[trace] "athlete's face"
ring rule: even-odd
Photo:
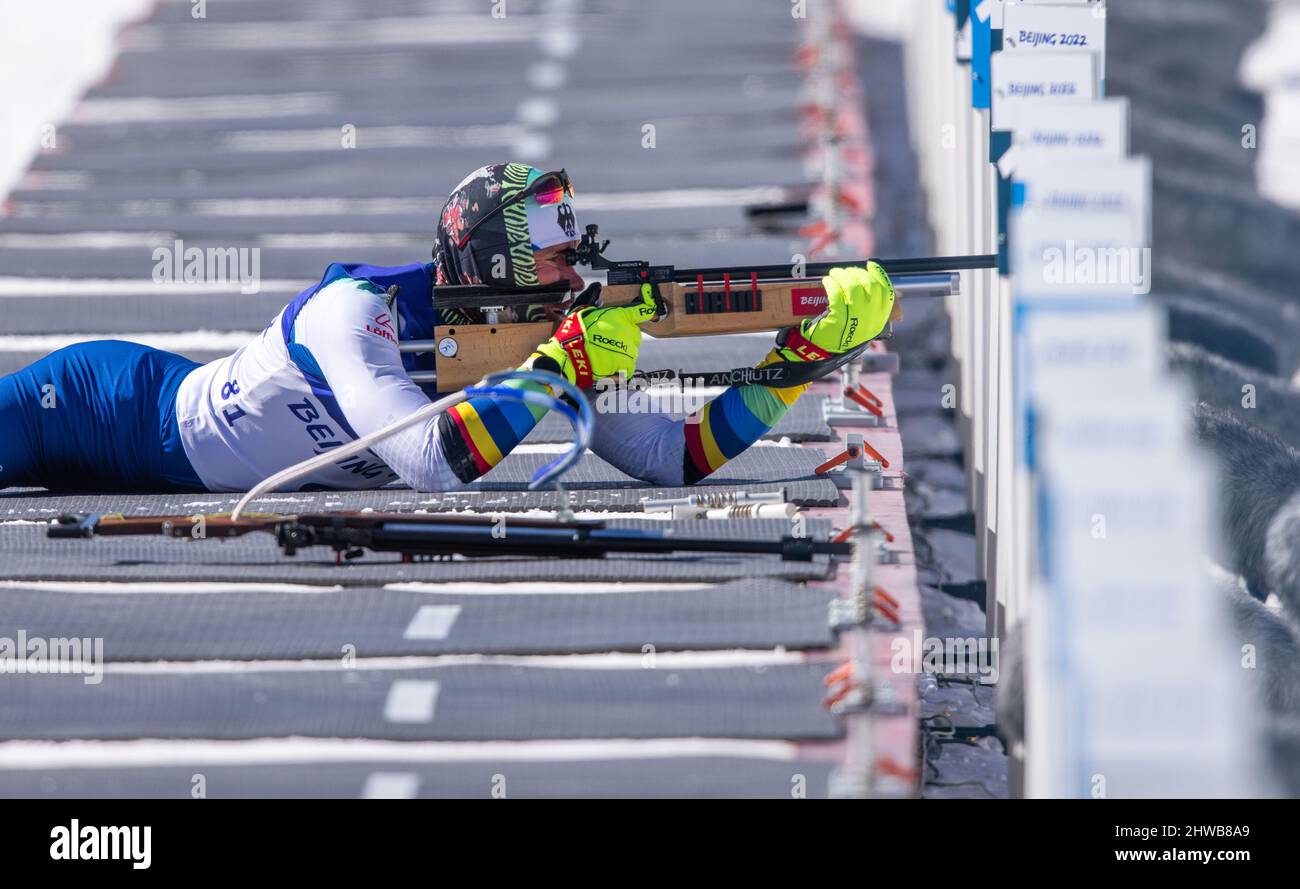
[[[575,240],[535,251],[534,255],[539,285],[548,285],[563,281],[567,282],[573,291],[581,291],[585,283],[576,270],[568,264],[565,258],[565,251],[577,247],[580,241]]]

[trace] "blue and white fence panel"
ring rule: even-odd
[[[1106,0],[918,0],[907,44],[911,120],[939,253],[999,253],[1000,271],[965,273],[960,296],[949,299],[963,435],[981,571],[988,584],[989,634],[1024,633],[1027,700],[1022,792],[1030,796],[1197,796],[1250,794],[1256,770],[1248,697],[1240,692],[1238,658],[1223,629],[1226,606],[1212,588],[1203,557],[1212,543],[1213,475],[1191,437],[1187,395],[1163,370],[1164,316],[1144,298],[1151,284],[1152,164],[1129,153],[1129,102],[1106,96]]]

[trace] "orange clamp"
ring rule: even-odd
[[[882,588],[877,586],[873,591],[875,596],[889,604],[893,609],[897,609],[901,608],[899,601],[893,597]]]
[[[896,625],[901,625],[901,618],[898,612],[890,607],[882,601],[877,600],[873,602],[874,608],[884,617]]]
[[[833,542],[842,543],[848,540],[856,528],[849,526],[837,533],[833,539]],[[873,520],[870,526],[882,534],[886,541],[891,543],[895,541],[895,537],[878,522]]]
[[[876,405],[857,391],[847,386],[843,390],[843,395],[856,403],[874,415],[879,418],[883,418],[883,411]]]
[[[815,474],[820,475],[824,474],[837,467],[858,456],[857,448],[853,447],[849,447],[844,451],[827,461],[818,466],[814,471]]]
[[[864,449],[877,461],[879,462],[882,468],[889,468],[890,464],[888,460],[868,443],[864,440],[863,445]]]
[[[915,781],[916,775],[914,770],[899,763],[895,759],[888,757],[882,756],[877,758],[875,765],[878,772],[896,777],[909,782]]]
[[[824,681],[827,687],[832,689],[823,700],[823,706],[827,709],[831,709],[860,685],[854,678],[853,662],[849,661],[842,665],[826,677]]]
[[[838,237],[838,232],[829,229],[826,233],[812,242],[809,247],[808,252],[809,257],[814,257],[820,254],[826,248],[835,242]]]
[[[869,400],[879,407],[883,408],[883,401],[863,385],[860,382],[857,387],[860,393]]]

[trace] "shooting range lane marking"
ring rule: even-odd
[[[440,686],[438,682],[433,680],[403,680],[395,681],[390,687],[384,706],[384,720],[391,723],[412,724],[428,724],[433,722]]]
[[[241,593],[290,594],[315,594],[344,592],[349,588],[338,585],[314,585],[310,584],[239,582],[125,582],[0,580],[0,589],[27,590],[70,594],[179,595]],[[382,585],[381,589],[432,594],[477,595],[631,594],[664,591],[703,592],[717,588],[713,585],[693,583],[577,583],[515,582],[491,583],[457,582],[396,582]]]
[[[563,65],[547,59],[530,66],[527,72],[527,79],[529,86],[536,90],[554,90],[564,86],[567,81],[567,72]]]
[[[197,765],[241,765],[368,762],[421,763],[608,761],[689,757],[727,757],[781,761],[797,760],[801,745],[784,741],[718,738],[502,741],[395,741],[360,739],[268,738],[230,741],[191,740],[65,741],[0,741],[0,770],[70,769],[75,768],[140,768]]]
[[[256,331],[219,331],[200,330],[183,333],[160,333],[144,332],[125,334],[132,342],[151,347],[180,353],[197,352],[214,352],[231,353],[247,344],[260,334]],[[106,339],[104,334],[70,334],[0,336],[0,352],[47,354],[61,348],[77,343]]]
[[[104,660],[123,663],[198,662],[213,660],[334,661],[343,653],[390,658],[451,655],[552,656],[622,652],[643,654],[648,643],[657,651],[774,650],[825,651],[835,645],[826,621],[828,593],[783,581],[735,580],[710,587],[685,586],[624,592],[586,583],[586,589],[568,590],[556,583],[538,595],[531,584],[513,584],[509,590],[492,590],[489,584],[451,593],[441,584],[416,585],[416,589],[359,588],[283,593],[221,585],[219,593],[179,592],[180,584],[150,584],[140,590],[129,584],[91,584],[75,592],[58,591],[59,584],[26,589],[14,584],[0,590],[0,600],[9,626],[24,628],[29,638],[76,638],[100,640]]]
[[[182,595],[238,593],[294,594],[315,594],[343,592],[346,588],[338,585],[320,585],[281,583],[227,583],[200,581],[180,583],[172,582],[143,582],[125,583],[103,582],[18,581],[6,580],[0,582],[0,590],[37,590],[52,593],[91,594],[157,594]]]
[[[559,120],[560,115],[558,105],[551,99],[539,96],[527,98],[519,103],[516,115],[526,126],[539,128],[551,126]]]
[[[461,605],[424,605],[419,607],[403,633],[403,638],[410,640],[446,640],[462,610]]]
[[[310,21],[299,19],[221,23],[205,22],[200,29],[183,24],[151,24],[138,26],[124,33],[122,41],[124,53],[158,50],[180,51],[185,49],[250,51],[259,50],[281,51],[288,46],[298,51],[326,49],[352,50],[362,46],[378,47],[514,43],[536,39],[536,16],[517,14],[498,19],[479,14],[411,17],[387,17],[362,20]]]
[[[149,249],[173,245],[176,239],[175,234],[168,232],[139,232],[82,231],[63,233],[0,233],[0,248],[33,250],[44,249],[75,249],[96,250],[119,249]]]
[[[130,797],[153,798],[176,796],[177,788],[189,789],[197,771],[207,777],[207,796],[227,799],[358,798],[377,767],[389,775],[417,775],[419,798],[457,799],[518,798],[522,799],[667,797],[698,799],[764,798],[789,800],[795,787],[803,789],[802,798],[826,798],[834,762],[827,753],[791,762],[750,758],[691,757],[620,760],[525,762],[500,761],[467,763],[320,763],[249,766],[199,766],[53,770],[0,770],[0,793],[7,798],[89,799]]]
[[[327,232],[323,233],[298,233],[268,234],[254,239],[257,246],[277,250],[309,250],[332,249],[340,250],[370,248],[408,248],[427,247],[429,239],[427,235],[398,232]]]
[[[519,139],[523,132],[522,128],[513,124],[487,124],[460,126],[379,126],[358,128],[355,150],[414,147],[429,148],[468,148],[509,146]],[[224,134],[219,141],[224,148],[237,152],[280,152],[339,151],[340,129],[333,127],[283,130],[241,130]]]
[[[203,296],[240,294],[245,285],[238,281],[218,282],[156,282],[149,278],[127,279],[97,279],[26,277],[2,276],[0,280],[0,298],[38,298],[54,296],[90,297],[94,296],[165,295]],[[303,281],[288,279],[263,279],[258,282],[259,293],[266,294],[275,293],[296,294],[306,286]],[[166,242],[160,242],[157,246],[167,246]]]
[[[231,660],[120,662],[105,662],[103,672],[129,675],[152,674],[225,674],[285,672],[347,672],[381,670],[411,670],[483,665],[568,670],[645,670],[645,657],[642,653],[608,652],[599,654],[537,655],[451,655],[357,658],[345,664],[338,659],[237,661]],[[803,653],[776,649],[763,651],[753,650],[661,652],[655,654],[656,668],[696,669],[761,668],[808,663],[811,659]]]
[[[150,123],[168,121],[187,121],[291,117],[318,114],[332,114],[340,111],[343,103],[337,94],[317,93],[289,93],[274,95],[249,95],[209,96],[194,98],[108,98],[88,99],[79,104],[71,116],[69,123],[79,126],[111,125],[119,126],[125,123]]]
[[[612,595],[673,591],[704,593],[718,586],[692,583],[562,583],[528,582],[478,583],[468,582],[425,582],[415,581],[384,584],[383,588],[388,590],[437,594],[480,595],[486,596],[503,595],[569,595],[573,594]]]
[[[421,778],[417,773],[403,772],[376,772],[368,775],[360,795],[361,799],[417,799]]]
[[[364,799],[417,799],[421,779],[418,774],[407,772],[374,772],[367,777],[360,796]]]
[[[25,712],[25,719],[0,725],[0,736],[11,740],[166,739],[248,739],[270,737],[379,738],[394,740],[439,740],[694,737],[839,740],[840,722],[821,705],[825,679],[833,665],[826,661],[692,670],[668,665],[682,660],[660,656],[651,670],[639,654],[631,669],[545,669],[498,663],[437,669],[244,671],[209,674],[101,674],[103,683],[87,682],[84,675],[48,675],[0,684],[0,706],[7,712]],[[393,688],[395,682],[439,683],[436,693],[425,684]]]
[[[64,250],[68,249],[95,250],[172,248],[178,239],[174,234],[161,232],[96,232],[62,233],[0,233],[0,248],[30,250]],[[427,246],[428,236],[404,232],[325,232],[321,233],[281,233],[242,238],[242,245],[222,245],[219,249],[228,250],[253,246],[282,250],[302,250],[362,248]],[[210,243],[192,243],[185,249],[217,249]]]
[[[536,32],[537,46],[543,56],[549,58],[547,65],[538,72],[538,65],[529,69],[525,79],[530,88],[537,90],[548,84],[557,85],[567,80],[567,71],[561,61],[572,56],[581,44],[581,36],[572,26],[573,6],[563,0],[544,0],[540,10],[541,27]],[[514,156],[530,163],[541,164],[552,154],[553,142],[543,130],[556,124],[561,116],[559,105],[549,96],[534,94],[526,97],[517,104],[515,116],[520,128],[511,144]]]
[[[209,217],[322,216],[352,217],[403,214],[436,214],[445,202],[445,196],[425,198],[391,197],[330,197],[286,196],[282,198],[211,198],[167,202],[168,213]],[[780,186],[725,188],[687,188],[618,192],[581,192],[582,211],[624,211],[720,208],[784,203],[791,199],[791,190]],[[75,200],[37,201],[15,200],[14,218],[80,218],[87,212],[83,203]],[[102,211],[110,215],[127,216],[155,215],[160,207],[143,205],[139,202],[115,201]],[[92,174],[73,171],[58,171],[72,181],[94,180]]]

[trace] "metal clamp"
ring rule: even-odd
[[[891,548],[883,541],[876,541],[876,558],[878,563],[883,564],[899,564],[901,560],[901,551]]]
[[[884,488],[883,469],[889,466],[888,460],[865,441],[861,433],[849,433],[846,437],[846,447],[844,451],[819,466],[815,470],[815,474],[830,478],[840,489],[852,489],[854,475],[859,472],[867,473],[871,479],[871,488],[877,490]]]

